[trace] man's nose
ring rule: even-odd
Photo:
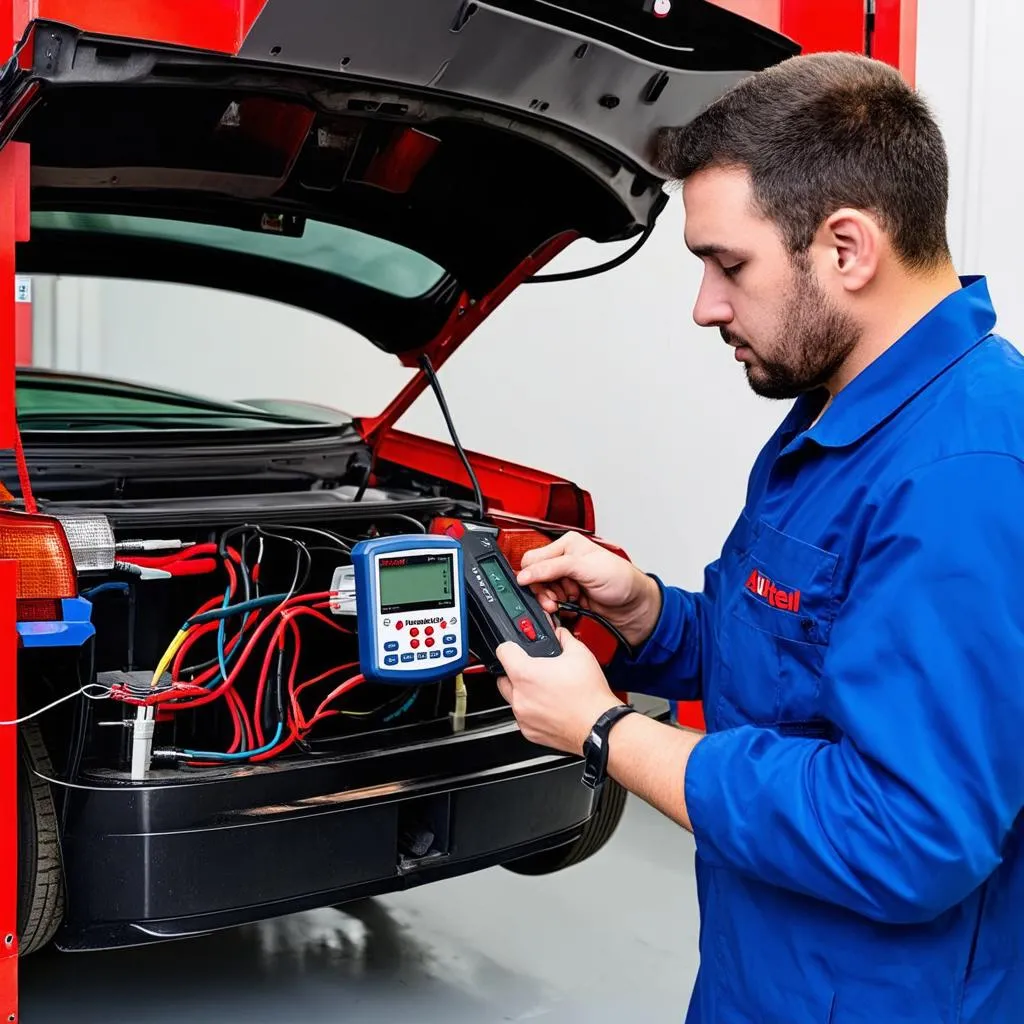
[[[705,327],[726,325],[732,322],[733,312],[731,305],[714,285],[709,283],[706,276],[700,288],[693,311],[693,318],[698,325]]]

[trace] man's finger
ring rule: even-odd
[[[571,569],[576,560],[573,556],[560,555],[555,557],[548,558],[526,567],[521,570],[517,578],[521,586],[536,583],[552,582],[571,578]]]
[[[552,542],[544,546],[527,550],[523,555],[521,561],[522,566],[526,567],[543,560],[564,554],[566,550],[566,534]]]
[[[505,676],[501,676],[497,678],[496,685],[502,697],[511,705],[512,701],[513,688],[509,679]]]

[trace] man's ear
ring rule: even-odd
[[[882,232],[876,220],[864,211],[851,208],[843,208],[830,215],[820,229],[818,241],[829,253],[831,269],[841,287],[850,292],[860,291],[873,280],[878,272],[883,242]]]

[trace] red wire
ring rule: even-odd
[[[19,480],[25,511],[30,514],[37,514],[38,508],[32,490],[27,464],[24,453],[20,429],[15,421],[14,432],[14,448]]]
[[[227,752],[232,753],[236,752],[240,747],[243,729],[240,714],[237,706],[235,702],[232,698],[238,696],[233,691],[229,691],[226,701],[230,709],[233,721],[234,729],[234,733],[232,742]]]
[[[192,708],[202,706],[220,697],[224,690],[232,686],[264,632],[275,622],[276,617],[302,601],[320,600],[330,595],[325,594],[299,595],[283,602],[279,605],[260,623],[242,651],[227,679],[222,681],[216,688],[207,692],[204,697],[175,704],[173,708]]]

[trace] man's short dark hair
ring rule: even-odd
[[[948,162],[943,137],[926,104],[895,69],[879,61],[849,53],[828,53],[794,57],[743,80],[684,127],[663,129],[658,140],[658,163],[663,173],[677,182],[709,167],[743,167],[749,172],[756,205],[778,226],[792,254],[805,252],[823,221],[839,208],[850,207],[872,212],[889,236],[898,259],[909,268],[930,269],[949,259],[946,225],[948,194]]]

